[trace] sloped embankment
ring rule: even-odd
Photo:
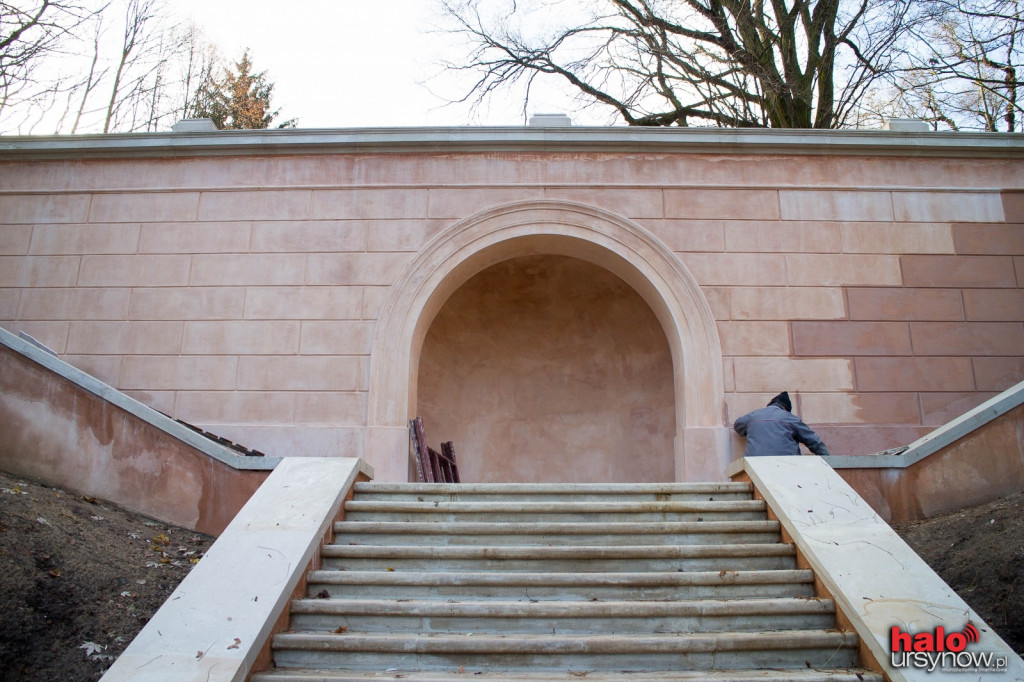
[[[159,522],[110,504],[0,473],[0,680],[85,682],[99,678],[211,545],[214,538]]]
[[[963,509],[929,519],[900,525],[895,529],[932,567],[1018,654],[1024,654],[1024,493],[1018,493],[990,503]]]

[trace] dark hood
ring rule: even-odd
[[[768,406],[777,405],[789,412],[792,412],[792,404],[788,392],[785,391],[772,398],[768,405]]]

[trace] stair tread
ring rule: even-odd
[[[436,521],[430,522],[374,521],[341,521],[335,523],[335,532],[350,534],[386,534],[390,533],[444,535],[448,534],[475,535],[501,534],[506,535],[524,534],[529,535],[560,534],[603,535],[724,533],[735,532],[777,532],[780,528],[779,521],[761,520],[746,520],[742,521],[707,521],[675,522],[659,521],[637,522],[510,522]]]
[[[555,501],[439,501],[375,500],[354,499],[345,503],[345,510],[351,512],[368,512],[375,511],[429,513],[460,512],[479,512],[513,514],[546,513],[577,513],[600,514],[735,511],[763,511],[765,507],[764,501],[756,500],[661,501]]]
[[[580,559],[728,557],[772,556],[790,556],[796,552],[791,543],[768,543],[724,544],[706,545],[620,545],[524,546],[520,545],[498,546],[449,545],[437,546],[409,545],[325,545],[322,549],[323,556],[333,558],[478,558],[499,560],[508,559]]]
[[[672,571],[650,572],[607,572],[601,573],[547,572],[458,571],[441,573],[429,571],[389,572],[375,571],[347,571],[324,569],[309,572],[308,583],[347,584],[371,584],[388,583],[398,585],[492,585],[503,584],[560,586],[583,585],[633,585],[668,586],[698,584],[770,584],[796,581],[813,582],[813,573],[808,569],[773,569],[738,571],[704,571],[684,572]]]
[[[274,648],[306,648],[324,651],[351,651],[368,650],[393,652],[442,653],[449,654],[462,652],[485,653],[491,652],[510,653],[522,652],[561,653],[622,653],[631,654],[692,651],[705,652],[817,648],[854,648],[858,642],[857,635],[848,631],[812,629],[808,630],[763,630],[755,632],[574,634],[569,636],[525,633],[508,634],[440,633],[347,633],[293,632],[274,635]]]
[[[751,492],[752,484],[743,482],[603,483],[459,483],[393,483],[365,481],[355,483],[355,493],[446,493],[465,494],[488,493],[539,494],[568,494],[583,493],[597,495],[631,493],[651,494],[737,492]]]
[[[835,607],[832,600],[817,598],[771,598],[718,600],[709,599],[638,602],[633,600],[583,601],[487,601],[463,600],[441,601],[434,600],[354,599],[330,599],[309,598],[292,600],[293,613],[330,613],[386,615],[402,614],[432,616],[488,616],[553,618],[558,617],[612,617],[626,615],[634,617],[677,615],[736,615],[794,613],[834,613]]]
[[[770,668],[755,670],[658,671],[654,672],[620,671],[609,672],[578,669],[560,672],[524,673],[508,671],[482,671],[468,670],[458,673],[471,675],[473,679],[492,680],[509,680],[523,682],[555,682],[584,679],[601,682],[626,678],[632,680],[657,680],[665,682],[696,680],[706,680],[710,682],[762,682],[766,680],[785,682],[883,682],[884,676],[861,668],[801,669]],[[408,682],[450,682],[453,672],[420,672],[391,669],[384,671],[362,671],[293,669],[259,673],[253,676],[253,682],[265,679],[286,682],[343,682],[370,679],[402,679]]]

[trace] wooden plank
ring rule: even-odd
[[[428,447],[428,452],[430,465],[430,469],[434,477],[434,482],[448,482],[445,476],[440,460],[440,455],[435,449]]]
[[[410,435],[410,441],[416,467],[418,481],[431,483],[436,482],[459,483],[460,479],[455,458],[453,443],[449,441],[441,444],[441,453],[429,447],[426,442],[424,425],[421,417],[417,417],[409,421]]]
[[[448,482],[461,483],[455,456],[453,441],[448,441],[441,444],[441,451],[447,462],[449,473]]]
[[[431,469],[429,465],[429,457],[425,440],[424,428],[421,416],[410,421],[410,436],[414,453],[414,458],[419,482],[434,482]]]

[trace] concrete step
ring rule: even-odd
[[[675,599],[794,597],[813,597],[813,573],[809,570],[718,571],[698,572],[543,573],[486,571],[482,572],[403,572],[319,570],[309,572],[307,580],[307,597],[314,597],[326,591],[330,597],[377,599],[400,597],[406,599],[445,599],[587,601],[592,599],[653,601]]]
[[[592,634],[694,632],[741,632],[777,629],[790,630],[826,629],[834,625],[835,605],[828,599],[754,599],[647,602],[615,601],[571,601],[567,602],[489,601],[300,599],[292,601],[292,630],[309,632],[333,632],[344,626],[348,632],[374,633],[406,631],[419,633],[471,632],[475,634]]]
[[[345,521],[397,521],[401,522],[472,521],[521,523],[546,521],[607,523],[612,522],[685,521],[729,521],[765,519],[765,503],[758,500],[672,502],[519,502],[381,501],[354,499],[345,503]]]
[[[356,485],[356,495],[363,500],[444,501],[501,501],[514,502],[573,501],[702,501],[715,500],[750,500],[753,487],[747,483],[699,483],[543,484],[420,484],[363,482]]]
[[[541,673],[528,673],[475,671],[471,673],[474,680],[507,680],[511,682],[560,682],[586,680],[592,682],[611,682],[625,680],[671,682],[691,682],[695,680],[711,682],[885,682],[882,675],[858,668],[838,669],[802,669],[785,670],[776,668],[768,670],[716,670],[640,672],[603,672],[584,669]],[[401,679],[405,682],[450,682],[462,673],[455,671],[442,673],[401,671],[392,668],[385,671],[306,670],[297,669],[258,673],[251,678],[253,682],[363,682],[370,679],[381,680]]]
[[[292,601],[290,631],[273,637],[273,657],[279,670],[252,678],[258,682],[329,682],[375,678],[435,681],[468,674],[482,679],[531,680],[591,679],[730,680],[881,680],[852,667],[857,657],[856,635],[835,630],[835,606],[831,600],[814,598],[814,573],[797,569],[794,546],[782,542],[779,523],[767,519],[766,508],[746,484],[617,484],[613,485],[397,484],[359,483],[354,498],[345,504],[345,521],[334,524],[334,540],[321,548],[322,568],[307,574],[306,597]]]
[[[555,545],[584,544],[588,545],[643,544],[738,544],[779,542],[780,524],[776,521],[757,520],[751,521],[651,522],[614,522],[610,523],[564,522],[507,523],[493,522],[375,522],[349,521],[336,523],[334,544],[481,545]]]
[[[348,633],[284,633],[273,637],[274,657],[278,668],[303,667],[385,671],[392,667],[400,670],[499,671],[630,670],[729,669],[853,667],[856,656],[857,636],[834,630],[780,631],[638,635],[475,635],[471,632],[424,635],[405,633],[358,634]]]
[[[572,546],[550,547],[512,546],[487,547],[471,546],[396,546],[326,545],[321,550],[324,567],[338,570],[425,571],[452,571],[500,570],[504,572],[529,571],[571,572],[676,571],[795,569],[795,549],[790,543],[664,546]]]

